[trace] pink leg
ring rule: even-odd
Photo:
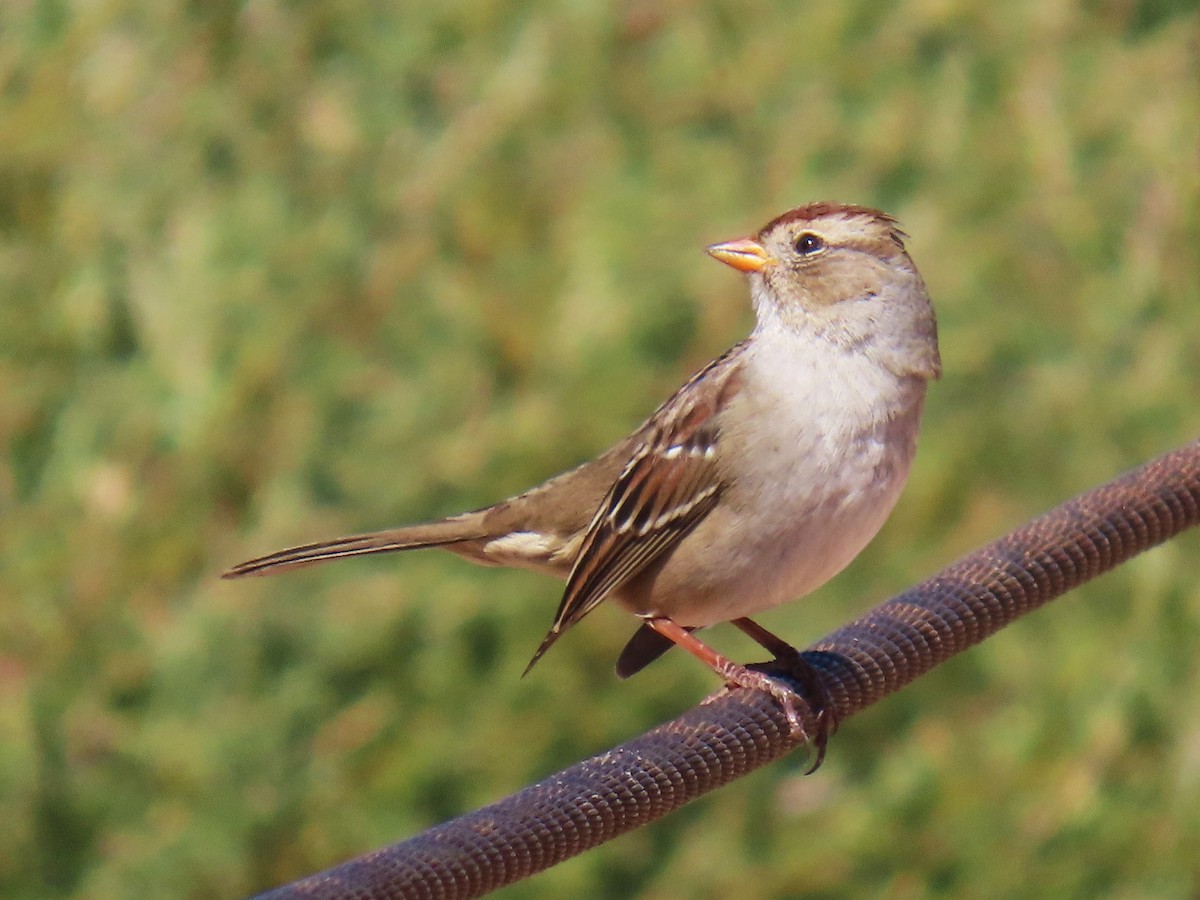
[[[765,649],[772,653],[777,659],[786,660],[799,656],[799,651],[782,639],[750,619],[745,617],[732,620],[732,624]]]

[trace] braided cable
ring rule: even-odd
[[[263,895],[274,900],[304,897],[447,899],[479,896],[528,876],[658,818],[692,800],[796,749],[783,711],[764,691],[724,690],[675,719],[613,749],[572,766],[501,801]],[[1065,503],[965,557],[923,583],[887,601],[818,642],[802,656],[819,671],[839,721],[843,721],[1036,608],[1200,522],[1200,441],[1195,441]],[[813,735],[817,723],[812,709],[801,709],[807,731]]]

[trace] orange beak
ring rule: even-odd
[[[718,260],[742,272],[757,272],[768,266],[778,263],[759,242],[752,239],[743,239],[710,245],[705,251]]]

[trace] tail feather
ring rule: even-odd
[[[616,665],[616,675],[623,680],[631,677],[675,645],[672,641],[655,631],[648,625],[642,624],[626,644],[619,656]],[[689,632],[695,629],[688,627]]]
[[[271,574],[336,559],[379,553],[442,546],[485,539],[487,535],[473,518],[457,517],[435,522],[346,537],[289,548],[235,565],[223,574],[223,578],[233,578],[251,575]]]

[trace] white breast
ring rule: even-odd
[[[758,612],[808,593],[842,570],[878,532],[897,500],[911,467],[926,382],[916,377],[899,377],[865,356],[818,340],[798,347],[795,334],[784,334],[780,328],[760,328],[747,360],[743,386],[735,401],[742,406],[729,433],[722,431],[722,443],[754,464],[737,466],[738,478],[725,497],[735,508],[722,526],[736,520],[742,549],[736,561],[722,560],[721,570],[708,573],[712,589],[703,603],[675,614],[681,624],[704,625]]]

